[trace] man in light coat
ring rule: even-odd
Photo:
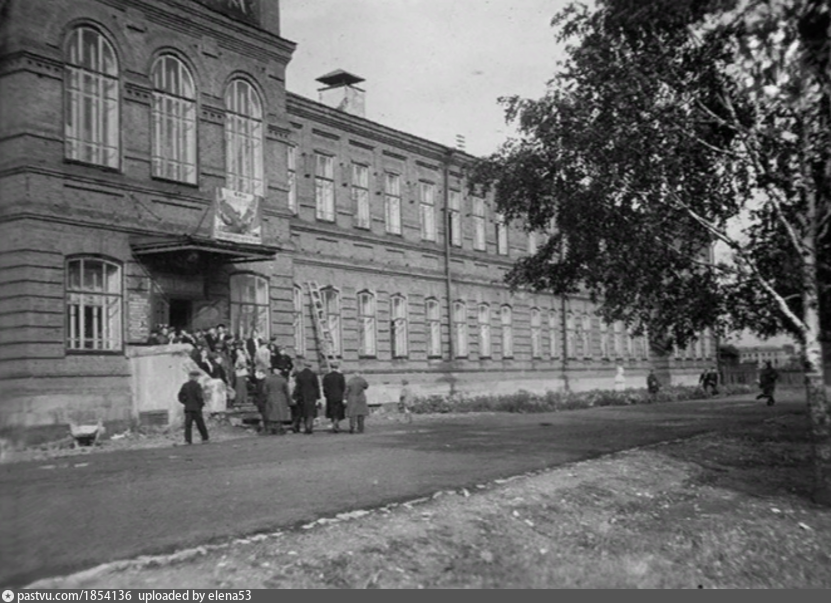
[[[357,427],[357,433],[363,433],[365,416],[368,414],[368,405],[365,391],[369,385],[360,372],[356,372],[347,382],[346,393],[347,406],[346,407],[346,415],[349,419],[350,433],[355,433]]]
[[[284,422],[291,420],[290,406],[291,396],[288,381],[278,372],[274,372],[267,375],[263,383],[262,388],[264,403],[263,416],[265,433],[281,435],[285,434]]]

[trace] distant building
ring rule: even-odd
[[[780,367],[792,364],[796,358],[795,349],[793,345],[786,344],[779,346],[759,346],[737,347],[739,354],[739,362],[743,364],[746,363],[753,363],[761,365],[768,361],[775,367]]]

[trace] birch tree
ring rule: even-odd
[[[510,284],[567,294],[582,290],[594,298],[606,320],[623,320],[636,331],[665,334],[666,343],[681,346],[706,328],[725,330],[748,328],[764,336],[788,332],[803,345],[814,457],[816,501],[831,505],[831,430],[827,390],[823,385],[823,342],[831,326],[831,74],[831,26],[828,3],[820,0],[599,0],[593,9],[574,3],[552,20],[560,39],[567,42],[567,56],[542,99],[505,98],[507,120],[516,126],[517,136],[477,166],[472,181],[493,186],[499,210],[509,219],[548,236],[535,255],[519,261],[507,277]],[[716,246],[728,250],[721,259],[708,252]]]

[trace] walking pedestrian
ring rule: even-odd
[[[332,363],[330,372],[323,377],[323,392],[326,403],[325,415],[332,422],[332,432],[337,433],[340,431],[339,422],[345,418],[344,398],[346,389],[346,384],[344,376],[339,370],[339,365],[336,363]]]
[[[195,422],[203,442],[208,442],[209,436],[202,414],[202,408],[204,405],[204,396],[201,385],[198,380],[202,374],[200,370],[193,370],[189,372],[189,380],[183,384],[179,391],[178,398],[179,402],[184,405],[185,419],[184,435],[186,444],[192,444],[192,424]]]
[[[318,375],[311,368],[311,362],[305,361],[303,370],[298,373],[295,378],[295,398],[298,408],[298,418],[302,419],[304,427],[304,434],[313,434],[314,419],[317,417],[317,404],[321,397]],[[299,432],[299,424],[296,427]]]
[[[368,383],[361,374],[360,371],[356,371],[354,375],[349,380],[346,387],[346,415],[349,419],[350,433],[362,433],[364,432],[364,427],[365,417],[368,413],[368,405],[365,391],[368,387]]]
[[[771,361],[766,361],[765,366],[760,373],[759,384],[763,392],[757,396],[756,399],[767,399],[767,405],[771,406],[775,404],[774,394],[777,381],[779,377],[778,371],[772,367]]]

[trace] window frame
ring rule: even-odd
[[[271,285],[269,277],[255,272],[240,271],[229,274],[229,293],[230,331],[234,336],[247,339],[253,335],[254,329],[246,333],[241,329],[242,315],[244,307],[253,307],[256,318],[260,318],[260,312],[263,312],[265,329],[263,333],[257,329],[258,337],[268,341],[271,333]],[[253,278],[255,295],[259,291],[258,282],[265,285],[266,302],[243,300],[235,300],[235,281],[246,277]],[[239,306],[240,314],[235,316],[235,306]]]
[[[496,250],[497,254],[507,256],[509,252],[508,230],[504,215],[498,212],[495,217]]]
[[[436,216],[436,201],[437,187],[435,183],[427,180],[420,180],[418,184],[419,198],[419,212],[421,231],[421,238],[423,241],[436,242],[438,238]]]
[[[484,198],[474,196],[472,199],[472,205],[473,241],[473,249],[476,251],[486,251],[487,245],[485,228],[486,224],[486,207]]]
[[[198,93],[192,71],[186,62],[174,53],[166,52],[156,58],[151,68],[151,80],[153,84],[151,114],[151,173],[153,178],[197,186],[199,177],[198,144]],[[190,87],[191,97],[187,96],[184,90],[174,91],[166,90],[157,84],[157,70],[164,61],[175,61],[179,71],[178,76],[183,88]],[[163,152],[162,137],[167,138],[176,137],[180,153]],[[163,80],[168,72],[162,65]],[[177,173],[172,175],[166,171],[175,168]],[[172,106],[177,108],[172,112],[168,109]],[[181,149],[185,150],[183,159],[181,153]],[[166,104],[167,110],[160,109]],[[189,112],[191,117],[182,115]],[[177,110],[181,115],[173,115]],[[166,126],[170,128],[163,132]]]
[[[64,160],[116,171],[122,171],[121,111],[122,113],[121,70],[120,60],[115,46],[99,27],[88,24],[82,24],[73,28],[66,37],[63,56],[64,65],[62,94],[63,98],[63,114]],[[96,53],[99,58],[95,67],[83,65],[84,31],[97,35]],[[83,81],[94,81],[96,90],[94,95],[87,94]],[[91,132],[81,132],[86,122],[94,122]],[[85,106],[94,107],[89,116],[84,111]],[[73,60],[73,49],[81,58],[77,62]],[[92,157],[84,157],[82,151],[83,146]],[[110,56],[111,68],[107,68],[107,51]],[[91,104],[84,103],[88,99],[93,99]]]
[[[358,354],[360,358],[377,358],[377,300],[375,295],[372,291],[366,290],[362,290],[356,295],[357,305],[358,331]],[[364,311],[366,307],[370,308],[368,313]]]
[[[555,310],[549,310],[548,317],[549,341],[549,354],[552,359],[556,359],[560,358],[561,352],[557,335],[559,328],[559,313]]]
[[[531,355],[533,359],[540,359],[543,357],[542,346],[542,313],[540,309],[536,307],[532,307],[529,313],[531,348]]]
[[[469,356],[469,332],[467,320],[467,305],[465,301],[461,300],[457,300],[453,302],[454,352],[456,358],[465,358]]]
[[[500,319],[502,343],[502,359],[510,359],[514,358],[513,315],[513,310],[511,306],[507,304],[503,304],[500,308]]]
[[[371,229],[370,185],[370,169],[368,164],[353,161],[351,165],[351,195],[355,213],[355,220],[354,224],[356,228],[367,230]],[[359,172],[365,176],[365,183],[355,182],[362,179],[359,176]]]
[[[448,204],[449,208],[448,227],[449,236],[451,245],[457,247],[462,247],[463,242],[462,223],[462,214],[463,196],[461,191],[451,189],[449,192]]]
[[[287,205],[288,209],[292,214],[297,215],[299,211],[298,203],[297,178],[297,145],[289,144],[286,148],[287,182],[288,188]]]
[[[293,325],[294,349],[296,357],[306,357],[306,344],[305,323],[303,297],[303,291],[302,287],[298,285],[294,285],[293,290]]]
[[[442,358],[441,327],[441,305],[436,297],[425,298],[425,321],[427,328],[427,348],[426,350],[428,359],[433,358]]]
[[[401,235],[402,231],[401,189],[401,174],[390,171],[385,171],[384,188],[384,193],[385,229],[388,234]],[[394,182],[395,186],[391,186]]]
[[[401,294],[395,294],[390,297],[390,332],[391,354],[392,358],[407,358],[409,354],[409,331],[407,298]]]
[[[124,298],[125,280],[123,263],[108,257],[84,254],[65,257],[64,265],[64,291],[63,300],[64,334],[63,345],[66,354],[97,355],[111,355],[123,353],[125,342]],[[111,335],[108,339],[111,347],[104,347],[105,336],[88,338],[85,333],[72,338],[73,329],[72,306],[80,308],[74,312],[78,318],[76,330],[83,333],[86,325],[86,307],[99,307],[101,331],[105,330],[105,322],[104,311],[113,307],[117,310],[116,325],[109,328]],[[86,262],[100,264],[102,268],[101,289],[87,288],[85,281]],[[116,276],[113,280],[117,283],[118,292],[104,291],[107,267],[115,268]],[[71,264],[79,263],[78,284],[76,289],[71,281],[72,272]],[[103,347],[85,347],[88,339],[94,341],[99,338]],[[91,297],[101,298],[102,303],[94,304],[83,303]],[[70,302],[76,295],[80,302],[71,306]],[[73,347],[72,341],[77,341],[80,345]]]
[[[492,319],[490,305],[486,303],[482,303],[477,306],[477,323],[479,342],[479,358],[492,358],[493,349],[492,344],[491,321]]]
[[[332,223],[336,222],[336,209],[334,168],[335,160],[335,156],[321,151],[314,151],[315,210],[315,214],[316,220]],[[321,160],[323,163],[323,174],[321,174]]]
[[[265,123],[264,119],[265,109],[262,97],[253,83],[242,77],[236,77],[228,82],[224,92],[225,114],[224,134],[226,174],[226,187],[235,191],[262,197],[265,195],[266,183],[264,166],[265,146]],[[248,96],[241,102],[250,104],[248,113],[240,106],[241,90],[245,90]]]
[[[342,308],[342,300],[340,290],[332,286],[328,286],[320,289],[321,299],[326,317],[328,329],[331,335],[334,346],[332,352],[335,357],[342,358],[343,350],[342,329],[343,331]],[[330,308],[332,304],[330,300],[334,301],[335,312],[330,312]]]

